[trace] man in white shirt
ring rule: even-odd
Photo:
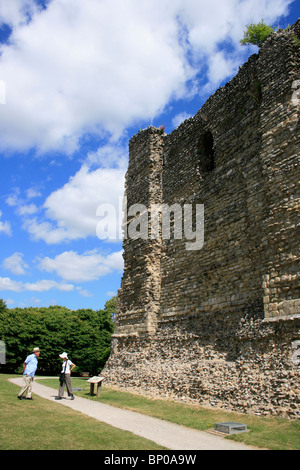
[[[23,378],[24,384],[18,396],[18,399],[24,399],[23,395],[26,391],[26,399],[32,400],[31,394],[32,392],[32,386],[34,378],[38,364],[38,360],[40,353],[39,348],[34,348],[31,355],[27,356],[23,364]]]
[[[71,396],[71,400],[74,400],[74,397],[71,384],[71,373],[74,368],[75,368],[75,364],[73,363],[69,360],[66,352],[65,352],[58,356],[62,359],[63,359],[62,370],[60,376],[60,385],[58,395],[55,399],[58,400],[63,398],[64,394],[64,387],[66,384],[68,395],[69,396]]]

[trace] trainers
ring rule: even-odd
[[[71,397],[71,400],[74,400],[75,398],[73,394]]]
[[[33,398],[31,397],[26,397],[26,400],[33,400]]]
[[[56,399],[54,400],[61,400],[63,398],[58,396],[54,398]]]
[[[20,400],[24,400],[25,398],[22,396],[18,396],[16,397]]]

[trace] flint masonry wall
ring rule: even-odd
[[[103,372],[108,383],[154,395],[171,397],[240,411],[263,414],[277,414],[294,417],[300,417],[299,377],[300,327],[298,222],[299,208],[299,115],[300,103],[298,99],[300,24],[299,20],[289,31],[281,31],[268,38],[258,55],[251,56],[233,79],[211,96],[199,112],[169,135],[152,126],[132,138],[129,147],[130,158],[126,182],[127,208],[140,203],[150,209],[152,204],[204,204],[205,216],[203,249],[187,251],[185,239],[150,239],[151,231],[146,239],[127,237],[124,241],[125,268],[117,304],[116,330],[112,342],[112,353]],[[141,215],[133,212],[126,220],[125,231],[141,222]]]

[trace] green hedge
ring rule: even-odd
[[[100,373],[110,353],[110,342],[114,327],[112,316],[114,312],[115,299],[112,299],[105,304],[105,310],[82,309],[73,311],[61,306],[51,306],[47,308],[23,308],[7,309],[5,303],[0,300],[0,340],[5,343],[6,353],[6,365],[0,365],[0,371],[18,373],[22,372],[22,365],[27,355],[32,352],[33,347],[39,347],[41,351],[37,373],[53,375],[60,372],[62,360],[57,356],[64,351],[68,352],[69,357],[77,366],[73,373],[88,372],[95,375]]]

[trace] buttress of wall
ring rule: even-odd
[[[144,238],[133,238],[130,230],[136,227],[136,232],[141,232],[141,212],[137,211],[139,205],[143,206],[147,212],[143,214],[147,217],[148,208],[153,204],[161,204],[161,184],[163,152],[163,131],[151,127],[132,138],[129,145],[130,155],[129,165],[126,177],[126,193],[125,193],[127,208],[125,208],[126,218],[123,225],[125,238],[123,243],[124,251],[124,272],[117,300],[117,314],[115,332],[115,336],[124,334],[153,333],[156,329],[160,306],[160,289],[161,285],[160,268],[161,245],[159,240],[151,239],[151,227]]]

